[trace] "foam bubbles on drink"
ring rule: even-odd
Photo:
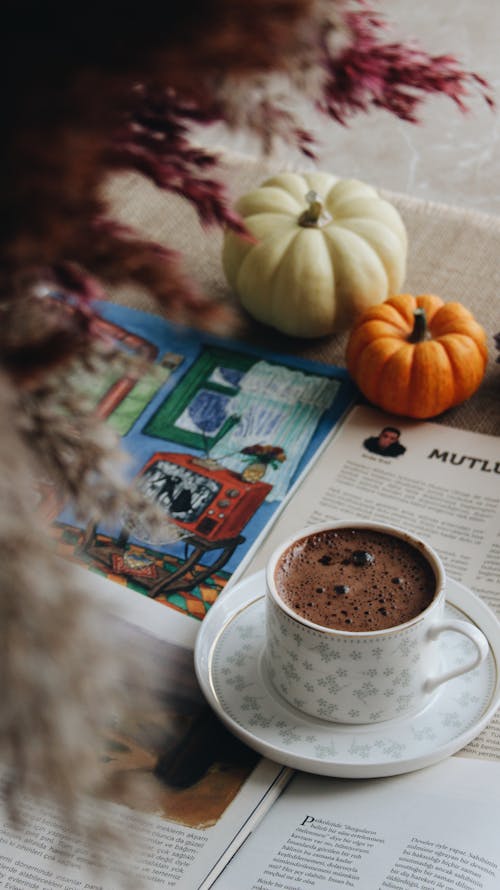
[[[344,528],[314,533],[295,542],[281,557],[276,568],[275,578],[279,595],[292,610],[315,624],[352,631],[371,631],[397,626],[417,616],[428,606],[434,597],[436,582],[433,570],[425,556],[415,547],[405,540],[387,533],[363,529]]]

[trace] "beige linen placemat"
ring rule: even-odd
[[[409,238],[408,270],[403,290],[414,293],[433,292],[448,300],[458,300],[468,307],[486,329],[490,351],[488,370],[480,390],[467,402],[435,419],[446,424],[492,434],[500,434],[500,364],[496,363],[493,335],[500,330],[500,219],[476,212],[424,201],[405,195],[384,191],[383,195],[397,207],[406,225]],[[186,271],[214,298],[225,299],[231,296],[221,268],[222,232],[216,227],[202,228],[192,207],[180,198],[162,193],[140,177],[126,174],[115,178],[109,185],[108,194],[117,218],[148,236],[183,253]],[[307,358],[343,365],[346,335],[310,341],[292,339],[267,330],[248,319],[244,333],[245,339],[276,351],[296,353]],[[232,201],[268,176],[292,167],[271,159],[254,160],[245,156],[226,155],[221,158],[219,178],[226,182]],[[136,287],[111,291],[110,298],[147,311],[157,312],[158,308],[148,295],[139,293]]]

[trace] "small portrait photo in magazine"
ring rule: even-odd
[[[363,447],[371,453],[385,457],[397,457],[405,453],[406,447],[400,442],[401,432],[397,427],[391,426],[385,426],[379,433],[364,440]]]

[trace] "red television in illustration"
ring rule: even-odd
[[[168,452],[156,452],[140,471],[139,485],[144,494],[157,503],[179,526],[208,541],[217,541],[238,536],[243,528],[265,499],[273,486],[261,481],[251,482],[243,479],[239,474],[218,465],[215,461],[184,453]]]

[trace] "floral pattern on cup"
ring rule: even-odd
[[[426,658],[425,671],[422,661],[426,630],[420,621],[393,637],[392,658],[397,660],[397,667],[383,665],[383,649],[375,639],[360,635],[359,639],[338,637],[334,649],[323,632],[302,625],[299,633],[295,633],[296,621],[281,611],[272,600],[267,599],[267,636],[266,664],[269,677],[278,692],[289,702],[298,709],[323,719],[348,723],[377,722],[404,714],[413,708],[429,670],[429,659]],[[439,650],[436,645],[431,655],[430,671],[439,670]]]
[[[269,558],[266,569],[266,665],[271,682],[277,691],[289,704],[308,715],[329,721],[347,724],[370,724],[416,713],[429,704],[442,684],[480,664],[488,655],[488,642],[481,631],[467,622],[444,620],[446,575],[441,559],[432,546],[402,529],[383,523],[346,521],[328,523],[301,530],[281,544]],[[345,547],[352,544],[354,534],[357,547],[364,538],[378,547],[377,559],[364,549],[359,551],[376,569],[370,583],[377,589],[384,575],[384,554],[396,549],[400,563],[403,558],[411,563],[414,553],[418,569],[424,564],[427,568],[421,580],[425,586],[427,606],[404,623],[373,630],[351,631],[334,626],[317,624],[288,605],[286,585],[295,553],[300,590],[315,598],[311,588],[320,583],[322,592],[330,577],[332,541],[336,535],[343,545],[335,551],[338,561],[345,553]],[[470,651],[469,658],[457,665],[448,664],[444,671],[443,635],[449,631],[463,637]],[[328,576],[323,573],[316,577],[314,566],[327,560]],[[287,568],[281,574],[278,570],[283,559]],[[359,596],[363,594],[365,581],[359,583]],[[410,586],[404,597],[413,594]],[[400,567],[397,560],[392,570]],[[380,568],[377,561],[382,553]]]
[[[211,671],[213,687],[225,713],[243,729],[276,749],[319,762],[370,763],[391,762],[421,756],[452,741],[477,722],[488,707],[496,681],[496,669],[492,655],[478,668],[453,680],[438,694],[438,704],[424,709],[410,719],[391,720],[366,726],[332,724],[323,720],[312,718],[291,708],[275,691],[269,679],[264,657],[265,639],[265,601],[262,597],[242,610],[224,629],[214,650]],[[446,640],[446,666],[457,665],[470,658],[471,642],[457,634],[450,634]],[[446,604],[446,616],[462,618],[461,612]]]

